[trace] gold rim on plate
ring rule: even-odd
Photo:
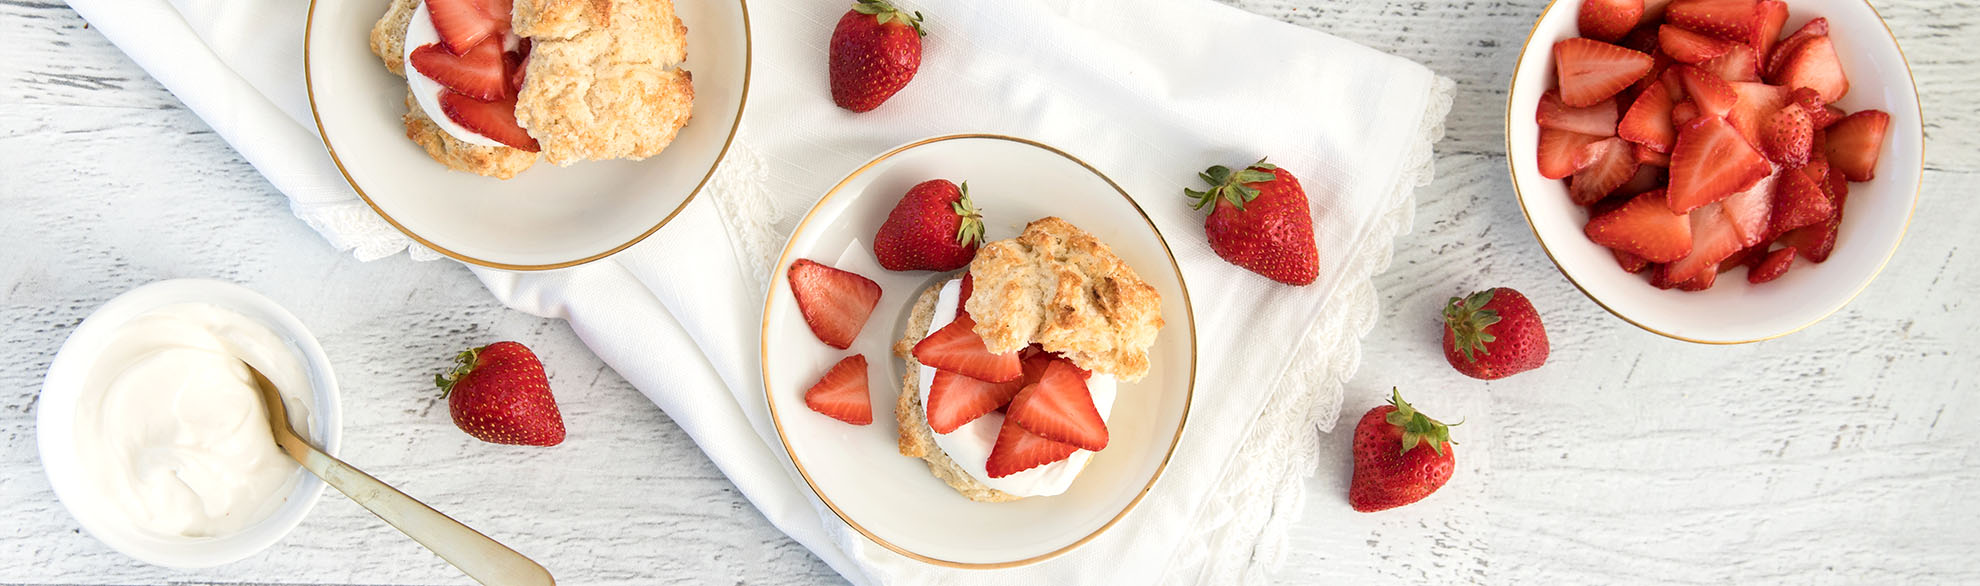
[[[1165,239],[1142,208],[1112,179],[1088,163],[1062,150],[1033,140],[997,134],[977,133],[939,136],[916,141],[892,149],[863,164],[826,192],[798,223],[773,269],[770,291],[766,295],[760,337],[760,374],[763,378],[766,401],[783,449],[809,488],[837,517],[866,538],[896,553],[928,564],[959,569],[996,569],[1023,566],[1055,558],[1088,543],[1118,523],[1139,504],[1162,476],[1182,437],[1192,404],[1196,370],[1196,334],[1193,311],[1183,273]],[[789,438],[781,424],[774,393],[769,388],[768,332],[770,325],[770,310],[777,296],[776,281],[790,261],[797,237],[826,203],[840,194],[845,186],[877,165],[911,149],[934,143],[961,139],[984,139],[1008,141],[1045,150],[1078,164],[1113,188],[1136,212],[1156,238],[1168,258],[1180,289],[1189,331],[1190,361],[1182,414],[1168,448],[1148,482],[1122,510],[1093,532],[1067,545],[1049,552],[1018,560],[984,563],[960,562],[936,558],[913,551],[875,535],[849,516],[824,494],[792,451]]]
[[[469,256],[438,245],[411,231],[376,204],[349,174],[325,130],[316,103],[313,86],[311,43],[318,0],[310,0],[305,26],[304,53],[305,88],[313,120],[326,150],[346,182],[369,207],[395,229],[427,248],[466,263],[491,268],[514,271],[539,271],[560,269],[581,265],[611,256],[644,240],[666,225],[695,199],[719,167],[736,137],[746,109],[753,65],[753,44],[747,0],[736,0],[742,12],[745,45],[743,79],[735,118],[721,148],[706,173],[679,205],[652,227],[625,242],[600,253],[578,259],[547,264],[523,265],[498,262]]]
[[[1919,144],[1918,184],[1898,237],[1868,277],[1843,301],[1808,321],[1786,331],[1764,337],[1742,340],[1705,340],[1692,338],[1657,329],[1637,321],[1604,303],[1571,275],[1550,249],[1534,223],[1519,183],[1513,161],[1513,149],[1511,131],[1514,118],[1514,89],[1518,87],[1520,71],[1539,27],[1561,1],[1551,0],[1548,5],[1535,20],[1513,70],[1512,78],[1508,86],[1504,124],[1505,148],[1508,173],[1525,221],[1546,255],[1559,272],[1578,290],[1605,311],[1640,329],[1669,338],[1692,343],[1712,345],[1737,345],[1771,340],[1804,330],[1822,321],[1855,300],[1875,279],[1894,256],[1908,231],[1910,223],[1915,214],[1923,183],[1924,143]],[[1874,6],[1864,0],[1864,4],[1876,16],[1898,52],[1912,90],[1916,110],[1922,123],[1923,111],[1914,76],[1906,56],[1895,34]]]

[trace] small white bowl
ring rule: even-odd
[[[151,283],[121,294],[95,311],[72,332],[52,362],[44,382],[37,409],[37,438],[41,460],[56,495],[87,532],[112,548],[141,561],[173,568],[209,567],[237,561],[269,547],[297,526],[319,499],[325,486],[321,480],[297,466],[284,502],[266,518],[231,535],[221,537],[168,539],[141,533],[127,523],[88,486],[76,454],[75,427],[76,410],[90,368],[123,323],[161,307],[192,302],[212,304],[260,322],[282,339],[304,366],[310,389],[283,389],[291,404],[300,398],[308,401],[310,442],[332,455],[337,454],[341,436],[341,415],[338,388],[327,357],[305,325],[277,303],[241,286],[212,280],[178,279]]]
[[[1792,0],[1784,35],[1816,17],[1826,17],[1852,88],[1837,105],[1849,112],[1872,108],[1888,112],[1892,118],[1873,182],[1852,183],[1834,253],[1824,264],[1797,259],[1787,274],[1770,284],[1748,285],[1741,270],[1726,274],[1707,292],[1656,290],[1644,277],[1623,272],[1609,252],[1583,235],[1587,212],[1570,201],[1563,181],[1543,178],[1536,165],[1538,128],[1533,119],[1540,95],[1555,85],[1552,47],[1558,41],[1577,35],[1577,0],[1556,0],[1543,12],[1523,50],[1510,86],[1506,124],[1508,163],[1522,209],[1541,246],[1565,276],[1596,303],[1631,324],[1671,338],[1700,343],[1729,344],[1766,340],[1804,329],[1842,308],[1869,284],[1894,253],[1907,228],[1917,200],[1922,173],[1922,118],[1916,88],[1904,55],[1880,16],[1864,0]]]

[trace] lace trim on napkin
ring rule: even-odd
[[[335,201],[319,202],[306,202],[299,198],[289,197],[292,213],[325,238],[337,250],[350,252],[359,261],[371,261],[391,256],[403,250],[415,261],[428,261],[443,258],[440,254],[415,242],[387,223],[362,200],[353,196]]]

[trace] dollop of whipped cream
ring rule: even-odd
[[[1068,459],[1044,465],[999,478],[989,478],[987,471],[987,460],[1005,419],[1004,413],[993,411],[946,434],[934,434],[935,442],[956,464],[985,486],[1020,497],[1049,496],[1065,493],[1091,458],[1094,452],[1083,450],[1075,451]],[[929,331],[936,331],[954,321],[960,295],[960,279],[946,282],[939,294]],[[1108,419],[1116,394],[1116,381],[1112,376],[1095,372],[1086,383],[1102,420]],[[923,406],[927,404],[931,384],[936,372],[935,368],[923,365],[919,369],[919,393]]]
[[[446,115],[439,102],[441,92],[450,91],[438,82],[418,71],[412,64],[411,54],[418,47],[439,43],[439,37],[426,3],[422,1],[409,21],[403,45],[405,51],[403,69],[412,92],[422,111],[444,132],[463,142],[481,146],[498,147],[504,145],[458,124]],[[506,33],[505,50],[511,50],[519,46],[520,38],[512,33]]]

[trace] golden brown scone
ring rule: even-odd
[[[382,60],[389,71],[402,77],[406,74],[403,70],[405,56],[404,41],[408,24],[422,0],[392,0],[385,13],[370,30],[369,43],[372,52]]]
[[[923,291],[916,303],[902,337],[894,346],[894,352],[907,363],[895,411],[899,432],[899,450],[902,455],[923,459],[933,475],[972,501],[983,502],[1007,502],[1023,498],[987,487],[965,471],[937,446],[932,429],[928,426],[919,395],[919,364],[912,354],[912,349],[927,333],[944,281]]]
[[[1146,375],[1150,366],[1148,351],[1163,323],[1160,313],[1160,295],[1103,243],[1063,219],[1048,217],[1031,222],[1018,238],[990,242],[981,248],[969,267],[975,284],[966,309],[976,322],[975,330],[992,353],[1014,351],[1037,342],[1046,350],[1059,353],[1082,368],[1132,382]]]
[[[677,67],[686,58],[686,28],[677,17],[669,0],[516,0],[513,19],[515,33],[530,37],[532,46],[517,109],[518,120],[541,145],[545,158],[561,166],[583,159],[645,158],[663,151],[690,117],[694,95],[690,73]]]
[[[419,106],[415,97],[409,88],[406,99],[408,113],[403,116],[407,137],[422,146],[433,159],[452,169],[470,172],[500,179],[509,179],[530,167],[537,159],[538,154],[505,146],[483,146],[464,142],[448,134],[429,118]]]

